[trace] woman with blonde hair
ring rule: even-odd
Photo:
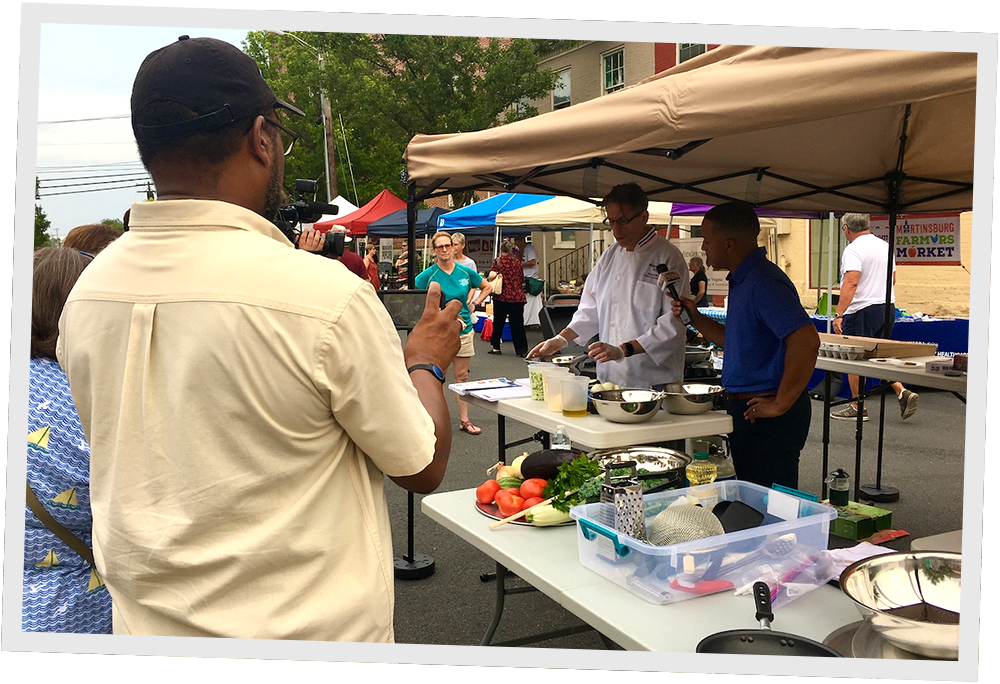
[[[707,287],[708,279],[706,273],[703,259],[696,256],[690,258],[688,265],[690,271],[693,275],[690,282],[692,298],[696,303],[696,307],[705,307],[710,306],[707,297]]]
[[[437,282],[441,285],[443,301],[455,299],[462,303],[460,318],[464,324],[461,334],[461,348],[453,363],[453,372],[457,383],[467,382],[471,360],[474,353],[474,338],[475,332],[470,310],[481,303],[492,291],[491,285],[478,273],[456,263],[453,258],[454,253],[451,234],[444,232],[436,232],[430,240],[434,253],[435,261],[415,278],[415,286],[419,289],[427,289],[431,282]],[[468,405],[461,397],[456,395],[456,401],[460,418],[460,430],[472,435],[480,435],[481,429],[470,421],[468,413]],[[478,295],[470,297],[470,292],[479,289]]]

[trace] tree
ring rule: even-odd
[[[40,205],[36,204],[35,209],[34,236],[34,248],[53,246],[58,246],[58,244],[48,233],[51,224]]]
[[[339,186],[344,196],[353,188],[346,162],[349,153],[359,205],[386,188],[403,198],[405,192],[399,180],[406,143],[417,133],[432,134],[479,130],[537,114],[537,110],[521,104],[551,91],[557,77],[553,71],[537,69],[539,51],[551,49],[552,41],[468,37],[300,32],[295,35],[324,54],[324,65],[320,70],[318,55],[291,37],[251,31],[243,45],[246,52],[258,62],[266,79],[280,98],[287,97],[306,113],[304,119],[291,124],[302,136],[286,163],[286,188],[291,188],[295,178],[321,179],[323,171],[323,133],[319,106],[320,92],[324,90],[331,105],[337,140]]]
[[[109,226],[118,230],[124,232],[125,229],[123,221],[121,219],[113,218],[105,218],[100,221],[100,223]]]

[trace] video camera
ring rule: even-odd
[[[279,207],[277,219],[273,222],[292,243],[297,245],[299,237],[302,231],[301,224],[306,223],[315,223],[325,214],[338,214],[338,206],[330,204],[306,201],[306,194],[315,194],[318,189],[318,183],[312,180],[304,179],[297,179],[295,183],[296,198],[294,203]],[[346,233],[338,231],[327,231],[320,254],[327,257],[338,258],[344,253]]]

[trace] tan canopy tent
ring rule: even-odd
[[[614,184],[637,181],[654,200],[713,204],[739,198],[759,207],[814,211],[888,211],[894,203],[898,212],[971,208],[977,54],[847,49],[722,46],[620,92],[536,117],[481,131],[441,135],[415,135],[404,153],[408,178],[415,200],[443,190],[486,189],[566,195],[584,199],[603,196]],[[899,173],[899,194],[887,186],[886,176]],[[905,153],[899,151],[905,134]]]

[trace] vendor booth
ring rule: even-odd
[[[416,203],[447,192],[477,190],[560,195],[588,202],[624,182],[637,182],[653,201],[712,205],[733,200],[747,201],[759,209],[830,214],[852,211],[889,215],[888,244],[895,245],[896,218],[903,212],[971,210],[976,89],[976,55],[972,53],[722,46],[616,93],[522,121],[468,133],[414,136],[405,152],[409,205],[414,219]],[[512,549],[477,543],[478,536],[444,512],[446,494],[423,500],[427,513],[516,572],[547,582],[536,561]],[[608,592],[606,585],[585,574],[576,587],[554,587],[551,593],[581,618],[620,632],[624,640],[634,635],[613,617],[571,600],[586,581],[591,596]],[[828,612],[849,604],[844,596],[816,592],[815,598],[831,599]],[[716,606],[722,624],[740,604],[719,600]],[[813,623],[815,639],[833,626]],[[602,549],[608,562],[625,564],[624,559]],[[860,467],[861,440],[859,431],[857,463]],[[515,411],[499,404],[497,412]],[[828,466],[824,441],[824,474]],[[628,642],[630,648],[650,647]]]

